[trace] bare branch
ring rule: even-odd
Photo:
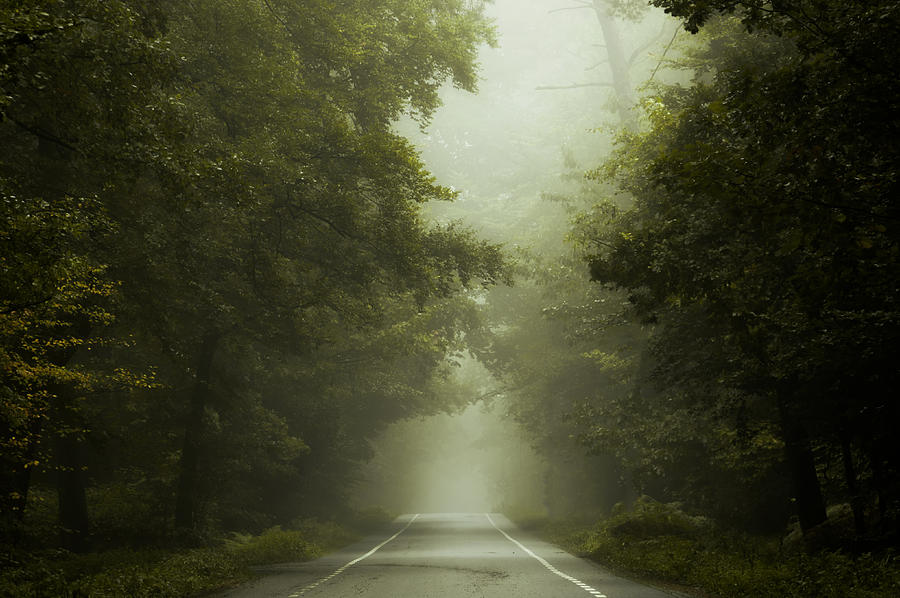
[[[7,305],[0,309],[0,314],[7,315],[17,311],[33,308],[48,302],[53,298],[52,294],[47,296],[33,301],[24,303]]]
[[[642,53],[648,49],[653,45],[665,34],[666,28],[666,23],[664,23],[657,35],[633,51],[628,60],[629,66],[633,65],[641,53]],[[680,27],[676,25],[676,33]]]
[[[553,9],[548,11],[548,15],[549,14],[566,11],[577,10],[589,8],[592,9],[593,5],[588,2],[584,2],[576,6],[572,6]]]
[[[538,90],[553,90],[570,89],[588,87],[614,87],[614,83],[604,82],[595,82],[593,83],[588,83],[574,84],[562,86],[539,86],[534,89]]]
[[[648,85],[653,80],[663,61],[667,53],[671,47],[675,40],[681,28],[677,28],[674,33],[670,41],[666,47],[652,74],[648,81]]]
[[[84,155],[84,153],[78,148],[58,137],[44,130],[37,127],[31,126],[18,120],[5,113],[5,117],[19,127],[41,139],[53,143],[71,151]]]
[[[264,4],[272,14],[275,19],[280,23],[291,37],[296,37],[294,32],[284,19],[276,12],[268,0],[264,0]]]

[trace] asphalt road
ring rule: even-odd
[[[495,598],[666,598],[672,595],[612,575],[592,562],[573,556],[552,545],[529,536],[517,528],[501,514],[449,513],[439,514],[405,515],[396,520],[392,529],[380,536],[375,536],[314,561],[261,568],[259,579],[221,594],[219,598],[297,598],[301,597],[444,598],[486,597]]]

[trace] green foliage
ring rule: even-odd
[[[258,565],[268,563],[309,560],[321,556],[316,546],[309,541],[303,531],[286,531],[277,527],[266,530],[258,536],[235,534],[225,544],[243,565]]]
[[[94,540],[103,547],[129,546],[133,547],[150,546],[164,546],[169,540],[171,527],[166,506],[162,498],[152,491],[147,481],[135,476],[140,475],[137,470],[130,472],[122,472],[110,482],[95,485],[87,489],[87,498],[91,507]],[[29,510],[35,510],[36,506],[32,503]]]
[[[604,521],[604,529],[613,537],[625,536],[636,539],[644,539],[660,536],[683,536],[687,537],[695,535],[709,527],[710,523],[702,518],[689,516],[673,504],[660,503],[646,496],[642,496],[634,504],[631,510],[626,512],[615,513],[608,519]]]
[[[439,104],[438,91],[446,82],[474,91],[477,45],[494,41],[480,5],[461,1],[309,2],[291,0],[206,2],[193,5],[171,1],[31,0],[0,4],[0,193],[0,338],[2,445],[4,527],[17,528],[33,480],[54,469],[68,472],[63,512],[74,502],[85,537],[88,509],[76,497],[86,494],[99,520],[95,540],[128,542],[127,520],[165,532],[161,519],[175,502],[179,526],[195,527],[198,538],[217,526],[256,532],[291,520],[305,507],[336,508],[354,461],[365,456],[366,440],[392,419],[443,408],[428,390],[467,330],[477,328],[465,290],[505,280],[502,252],[458,226],[432,227],[420,215],[422,203],[453,198],[424,168],[413,146],[391,129],[392,122],[408,113],[425,124]],[[82,462],[61,465],[64,456],[83,454]],[[134,498],[148,495],[143,512]]]
[[[830,489],[832,501],[855,500],[859,534],[865,529],[862,505],[879,494],[883,513],[896,509],[895,481],[876,481],[880,471],[895,471],[895,443],[880,422],[895,410],[885,398],[896,381],[896,369],[887,357],[900,329],[894,281],[898,280],[896,220],[896,145],[886,136],[896,103],[895,51],[883,45],[884,36],[896,26],[896,3],[856,4],[822,2],[799,17],[799,3],[785,3],[770,12],[764,3],[663,3],[703,24],[712,11],[743,6],[742,19],[763,32],[750,34],[732,18],[709,22],[686,63],[695,73],[694,85],[662,87],[645,102],[645,130],[624,134],[615,157],[591,175],[617,184],[635,202],[627,210],[599,209],[585,219],[596,243],[590,271],[595,280],[628,292],[632,316],[656,327],[650,349],[643,357],[642,384],[625,399],[598,405],[584,417],[595,426],[585,439],[598,449],[627,445],[672,497],[710,508],[736,500],[743,488],[784,486],[750,482],[790,475],[801,519],[806,527],[824,517],[815,470],[844,456],[844,483]],[[857,29],[851,42],[848,26],[877,19],[883,15],[885,23]],[[771,512],[788,497],[767,496],[758,501]],[[894,526],[893,514],[880,520],[882,532]]]
[[[256,536],[235,534],[220,546],[176,552],[164,550],[120,550],[81,555],[75,555],[61,551],[32,557],[17,563],[8,563],[0,577],[0,596],[13,598],[79,595],[95,597],[163,597],[180,598],[199,595],[251,578],[249,566],[287,562],[306,561],[320,556],[323,551],[346,545],[359,536],[341,525],[306,520],[299,523],[297,529],[286,530],[271,528]]]
[[[89,596],[156,596],[179,597],[195,595],[221,587],[226,584],[248,578],[246,571],[241,569],[239,562],[228,553],[213,549],[200,549],[181,553],[171,553],[148,551],[115,552],[76,556],[64,553],[38,558],[17,569],[8,569],[0,580],[0,596],[65,596],[77,593]]]
[[[390,513],[382,507],[376,506],[354,510],[346,519],[350,527],[361,532],[369,532],[376,531],[386,526],[396,518],[396,515]]]
[[[664,8],[666,12],[683,19],[686,30],[696,33],[717,15],[736,15],[748,31],[762,31],[795,39],[805,51],[812,53],[854,53],[873,43],[886,49],[890,44],[885,37],[896,33],[899,25],[897,18],[898,5],[893,0],[859,3],[855,2],[790,0],[775,3],[762,0],[651,0],[652,5]],[[856,57],[877,61],[879,55],[867,52]],[[867,30],[867,35],[857,35],[862,27]]]
[[[692,593],[728,597],[760,596],[773,597],[849,596],[871,598],[893,595],[900,587],[900,562],[892,552],[854,556],[835,552],[811,554],[786,552],[776,539],[737,534],[714,526],[707,520],[689,516],[672,504],[663,504],[644,498],[637,502],[633,511],[618,513],[591,528],[572,529],[571,525],[549,524],[544,533],[552,536],[569,550],[586,555],[622,574],[632,575],[650,582],[662,582]]]

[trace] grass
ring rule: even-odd
[[[719,529],[709,520],[689,516],[674,506],[643,499],[630,512],[619,512],[591,526],[546,521],[542,524],[528,523],[532,529],[570,551],[588,557],[620,574],[672,587],[696,596],[724,598],[885,598],[900,596],[900,556],[894,551],[861,554],[827,551],[812,553],[786,546],[779,538],[764,538]]]
[[[0,574],[0,598],[181,598],[199,596],[243,582],[254,576],[251,566],[310,560],[354,541],[377,521],[384,524],[386,518],[367,514],[347,526],[313,520],[300,520],[293,523],[291,529],[271,528],[258,535],[235,534],[209,547],[179,550],[112,550],[83,554],[73,554],[59,549],[20,557],[16,563],[8,560]]]
[[[34,555],[20,566],[6,570],[0,577],[0,596],[12,598],[79,597],[181,597],[197,595],[249,579],[252,574],[233,551],[219,548],[205,548],[181,551],[141,550],[120,550],[78,555],[60,551]]]

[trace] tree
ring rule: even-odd
[[[603,43],[599,44],[604,50],[605,59],[591,67],[589,70],[605,65],[611,80],[567,85],[542,86],[537,89],[569,89],[581,87],[605,87],[613,89],[613,110],[617,113],[619,123],[627,127],[633,127],[636,123],[635,107],[637,103],[633,81],[635,67],[645,55],[647,51],[656,44],[666,28],[664,24],[660,34],[638,45],[629,51],[627,43],[620,30],[622,22],[639,22],[646,16],[648,7],[646,3],[630,0],[578,0],[575,4],[550,11],[557,12],[586,9],[593,12],[599,24]]]
[[[55,436],[57,447],[51,451],[57,461],[62,524],[74,548],[83,544],[87,523],[78,447],[84,427],[77,405],[96,384],[96,376],[114,376],[115,368],[102,368],[91,375],[75,355],[103,344],[97,329],[111,320],[109,300],[114,288],[106,263],[91,246],[116,228],[97,192],[102,186],[116,184],[112,156],[123,150],[122,137],[139,133],[138,123],[126,117],[129,107],[150,104],[153,87],[141,88],[133,84],[156,79],[164,71],[160,52],[137,30],[135,17],[122,3],[57,3],[31,2],[14,7],[4,6],[2,28],[4,66],[0,80],[3,93],[1,134],[6,152],[2,164],[6,240],[11,250],[8,264],[18,273],[4,278],[4,308],[12,326],[7,355],[20,365],[6,369],[5,390],[10,404],[19,404],[32,423],[23,429],[17,421],[13,438],[32,456],[16,455],[14,470],[37,465],[34,454],[42,436]],[[28,476],[24,471],[12,495],[22,507],[27,497]],[[113,68],[120,61],[134,61],[129,70]]]
[[[169,417],[154,416],[157,437],[144,439],[177,456],[175,520],[182,529],[200,528],[203,502],[216,487],[202,488],[203,472],[244,467],[231,461],[214,462],[209,443],[229,443],[219,432],[241,421],[250,425],[231,447],[271,434],[279,448],[250,454],[277,469],[295,463],[306,447],[289,397],[267,398],[256,387],[273,374],[260,364],[311,363],[311,383],[327,392],[309,398],[317,408],[334,396],[332,359],[347,349],[347,339],[371,339],[413,321],[466,288],[502,280],[504,261],[497,246],[482,242],[458,227],[430,228],[419,215],[422,202],[454,197],[425,171],[413,148],[389,127],[405,111],[425,122],[438,105],[437,89],[446,81],[474,90],[476,43],[492,41],[491,31],[478,6],[467,2],[352,2],[331,6],[277,0],[191,4],[135,0],[35,2],[2,9],[3,95],[0,135],[8,151],[0,162],[9,237],[19,274],[9,276],[3,309],[17,318],[4,338],[11,362],[21,361],[22,322],[37,306],[71,303],[72,323],[114,313],[114,333],[132,352],[108,351],[90,363],[101,372],[115,373],[124,361],[157,365],[160,378],[153,390],[89,397],[94,407],[80,412],[112,427],[100,430],[83,420],[78,436],[122,438],[131,427],[130,412],[149,414],[149,398]],[[14,367],[4,385],[11,404],[23,400],[33,412],[43,408],[25,394],[36,383],[42,399],[61,406],[65,400],[43,379],[35,383]],[[419,388],[440,365],[438,351],[452,342],[417,345],[407,353],[422,358],[411,386]],[[456,315],[434,329],[440,338],[452,338],[465,310],[450,310]],[[402,360],[396,353],[370,366],[373,385],[385,383],[373,374]],[[99,335],[96,323],[67,340],[73,348],[86,348],[80,339]],[[417,410],[417,392],[398,395],[402,413]],[[60,368],[87,360],[83,351],[72,350]],[[124,465],[120,460],[88,455],[91,463]],[[9,452],[19,470],[34,459]],[[63,280],[81,294],[52,292]],[[104,298],[81,302],[97,288]],[[47,343],[58,330],[38,334]],[[103,404],[119,416],[100,415]],[[181,426],[181,447],[171,440]],[[65,465],[80,474],[83,463]]]
[[[836,37],[808,33],[790,15],[777,18],[798,42],[799,51],[787,39],[737,33],[724,22],[711,23],[712,39],[704,56],[708,62],[691,89],[670,88],[648,103],[649,132],[630,136],[606,173],[635,197],[635,208],[617,215],[613,226],[596,237],[602,248],[592,259],[592,276],[598,280],[630,289],[632,304],[645,318],[658,319],[667,329],[660,379],[736,389],[741,397],[762,398],[769,406],[755,416],[777,423],[804,531],[825,519],[825,509],[815,469],[826,461],[821,449],[855,437],[856,449],[865,452],[866,436],[881,427],[861,414],[890,411],[882,396],[895,375],[882,356],[898,334],[892,281],[897,281],[896,242],[888,223],[897,216],[892,201],[896,149],[881,136],[893,128],[893,96],[885,95],[896,83],[884,70],[859,69],[884,32],[879,26],[851,44],[841,33],[849,23],[822,22]],[[894,470],[881,449],[868,453],[864,466],[874,483],[875,471]],[[743,21],[781,32],[769,19],[749,7]],[[678,340],[698,335],[697,318],[703,321],[699,345]],[[847,469],[847,489],[858,488],[852,466]],[[693,390],[693,400],[708,407],[710,397]],[[859,456],[852,448],[844,451],[850,464]],[[818,16],[837,14],[836,4]],[[875,14],[854,7],[848,14]],[[869,390],[850,394],[849,387]],[[876,492],[882,495],[891,482]]]

